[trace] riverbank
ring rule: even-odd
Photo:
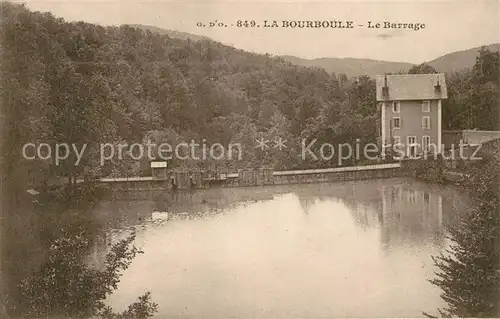
[[[476,168],[481,166],[481,163],[476,163],[467,167],[467,169],[457,169],[455,164],[441,159],[419,159],[417,160],[407,160],[401,161],[401,169],[405,171],[407,175],[422,181],[443,185],[451,185],[465,189],[470,189],[470,180]]]

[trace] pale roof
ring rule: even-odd
[[[167,166],[167,162],[165,161],[154,161],[150,162],[150,167],[153,168],[166,168]]]
[[[413,74],[391,75],[387,75],[388,96],[384,97],[382,94],[382,87],[384,87],[384,75],[376,75],[376,93],[377,101],[392,100],[422,100],[445,99],[447,98],[447,89],[444,74],[440,73],[438,74]],[[438,78],[442,90],[439,92],[435,90],[435,86],[438,82]]]

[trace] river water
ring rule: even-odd
[[[98,263],[112,243],[132,229],[137,233],[136,245],[144,251],[125,272],[117,290],[107,301],[116,311],[120,311],[146,291],[151,291],[153,300],[160,306],[157,318],[239,318],[421,317],[422,311],[436,313],[437,308],[445,306],[439,296],[440,290],[429,283],[435,271],[431,257],[444,250],[449,244],[446,238],[446,226],[452,224],[467,204],[464,195],[454,188],[431,185],[407,179],[390,179],[385,180],[254,188],[214,189],[162,195],[149,199],[134,199],[132,195],[127,201],[102,201],[94,214],[109,225],[107,235],[94,249],[92,257]]]

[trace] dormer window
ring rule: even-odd
[[[398,101],[393,101],[392,104],[392,109],[393,113],[400,113],[400,102]]]
[[[422,101],[422,112],[430,112],[430,101]]]

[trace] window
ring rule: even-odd
[[[430,101],[423,101],[422,104],[422,112],[430,112]]]
[[[429,151],[430,140],[430,136],[423,136],[422,139],[422,147],[424,151]]]
[[[422,118],[422,128],[425,129],[430,129],[430,118],[429,116],[425,116],[423,117]]]
[[[393,101],[392,105],[393,111],[393,113],[400,113],[400,102],[398,101]]]
[[[401,127],[401,123],[399,122],[401,122],[399,117],[394,117],[393,120],[393,128],[395,129],[399,129]]]

